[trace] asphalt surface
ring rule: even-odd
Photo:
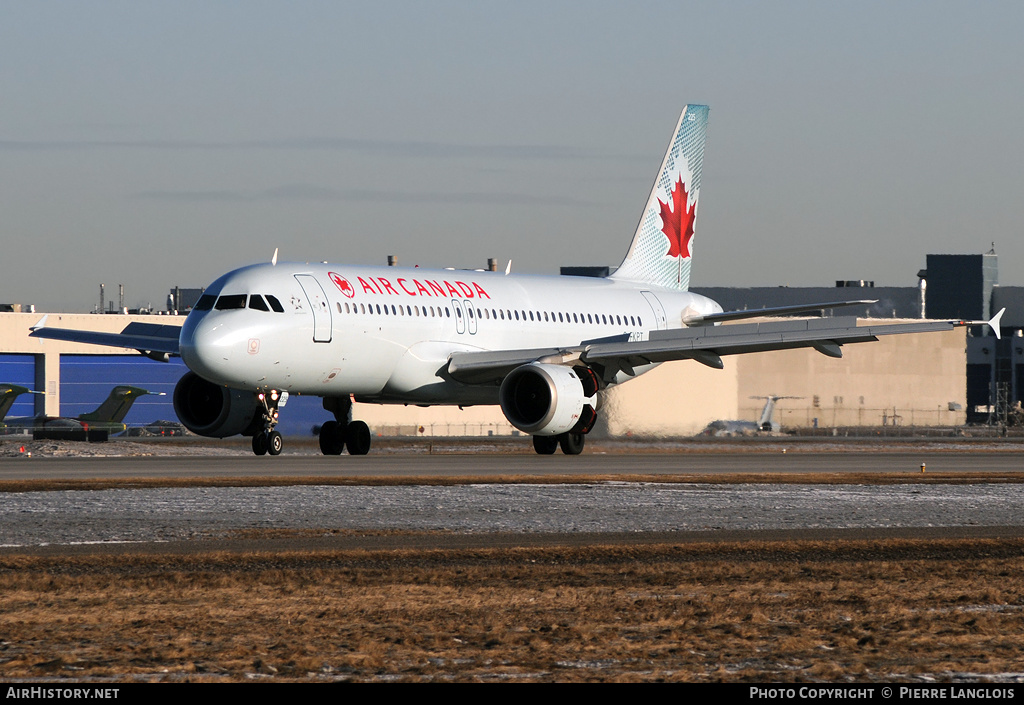
[[[236,445],[175,455],[157,445],[145,451],[160,455],[103,457],[33,457],[23,454],[0,458],[0,531],[0,553],[100,553],[486,547],[615,544],[798,538],[919,537],[991,537],[1024,535],[1024,485],[1019,484],[1023,457],[1015,446],[912,443],[895,446],[789,444],[665,447],[620,445],[575,457],[509,453],[510,446],[402,447],[363,457],[323,457],[305,444],[294,444],[289,455],[255,458]],[[5,481],[87,479],[176,479],[184,486],[174,487],[11,492]],[[815,484],[732,483],[729,475],[816,474]],[[886,473],[888,483],[821,484],[821,474]],[[244,478],[255,487],[191,487],[188,478]],[[988,477],[959,484],[933,484],[929,478],[937,474],[980,473]],[[690,475],[721,476],[722,482],[707,484],[677,482]],[[458,478],[516,478],[516,484],[458,482]],[[430,486],[437,479],[456,480],[447,486]],[[389,477],[389,487],[372,485]],[[555,476],[566,481],[543,484]]]
[[[930,472],[969,472],[1014,473],[1024,471],[1024,456],[1020,452],[924,449],[897,452],[836,450],[827,452],[776,450],[770,452],[712,453],[687,451],[676,453],[585,453],[578,456],[492,453],[485,450],[460,454],[373,454],[361,457],[308,455],[255,456],[244,453],[237,455],[120,457],[13,457],[0,459],[0,480],[96,478],[281,477],[329,476],[417,477],[421,476],[472,477],[520,475],[650,475],[776,473],[868,473],[919,472],[922,462]]]

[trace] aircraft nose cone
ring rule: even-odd
[[[183,326],[179,341],[179,351],[183,361],[189,369],[209,381],[225,384],[230,382],[231,355],[232,345],[231,337],[217,321],[215,316],[213,320],[206,316],[190,314]]]

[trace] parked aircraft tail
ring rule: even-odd
[[[0,383],[0,422],[2,422],[18,397],[26,393],[30,393],[32,390],[22,386],[4,383]]]
[[[141,388],[124,385],[119,385],[114,387],[105,401],[94,411],[83,414],[78,417],[79,420],[89,422],[103,422],[122,423],[124,419],[137,397],[150,394],[148,390]]]
[[[705,138],[709,109],[707,105],[687,105],[682,113],[625,258],[611,278],[621,280],[639,282],[684,291],[688,289],[689,282],[695,220],[697,211]]]

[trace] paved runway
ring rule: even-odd
[[[492,454],[383,454],[354,457],[347,456],[291,455],[257,457],[250,455],[229,456],[0,458],[0,481],[32,479],[240,477],[286,477],[311,476],[340,477],[365,476],[397,478],[427,476],[456,477],[582,475],[674,475],[748,473],[919,473],[923,462],[928,472],[980,472],[1004,474],[1024,472],[1024,455],[1014,452],[927,451],[913,452],[797,452],[691,453],[588,454],[572,457],[559,454],[551,456]]]
[[[1024,536],[1024,474],[1017,446],[926,444],[879,447],[852,444],[828,449],[818,445],[731,446],[732,452],[700,446],[659,453],[645,446],[622,446],[574,457],[502,452],[502,448],[464,448],[462,453],[429,454],[421,447],[360,457],[325,457],[297,444],[281,457],[254,457],[236,446],[183,455],[113,457],[0,457],[0,490],[8,490],[0,508],[0,552],[79,552],[339,549],[344,548],[435,547],[662,542],[734,539],[883,537]],[[130,479],[175,481],[176,487],[16,492],[18,480]],[[191,487],[188,478],[223,479],[246,478],[247,487]],[[770,476],[805,475],[816,484],[774,484]],[[820,483],[852,473],[867,474],[857,485]],[[761,483],[745,484],[731,480],[748,475],[767,475]],[[465,484],[459,480],[494,479],[498,484]],[[713,484],[693,484],[694,476],[719,480]],[[870,483],[870,475],[885,473],[884,484]],[[947,484],[961,473],[967,483]],[[519,484],[502,484],[501,479],[514,477]],[[943,473],[946,483],[931,481]]]

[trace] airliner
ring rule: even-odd
[[[134,323],[120,333],[99,333],[47,327],[45,318],[32,328],[33,336],[131,348],[160,361],[179,354],[189,370],[174,389],[174,408],[182,424],[206,437],[251,436],[253,453],[279,455],[284,441],[275,426],[289,395],[317,395],[332,418],[321,426],[318,443],[324,455],[364,455],[370,450],[372,434],[366,423],[352,418],[353,402],[416,405],[498,405],[512,426],[531,436],[537,454],[579,454],[598,416],[604,392],[668,361],[687,359],[722,369],[722,356],[809,346],[830,357],[841,357],[843,344],[877,340],[879,335],[947,330],[966,321],[932,321],[859,327],[854,317],[718,325],[761,316],[808,314],[872,301],[837,302],[726,312],[715,301],[688,291],[709,108],[690,104],[682,112],[622,264],[609,277],[533,276],[502,272],[277,262],[277,252],[270,262],[242,267],[217,278],[207,289],[180,329]]]

